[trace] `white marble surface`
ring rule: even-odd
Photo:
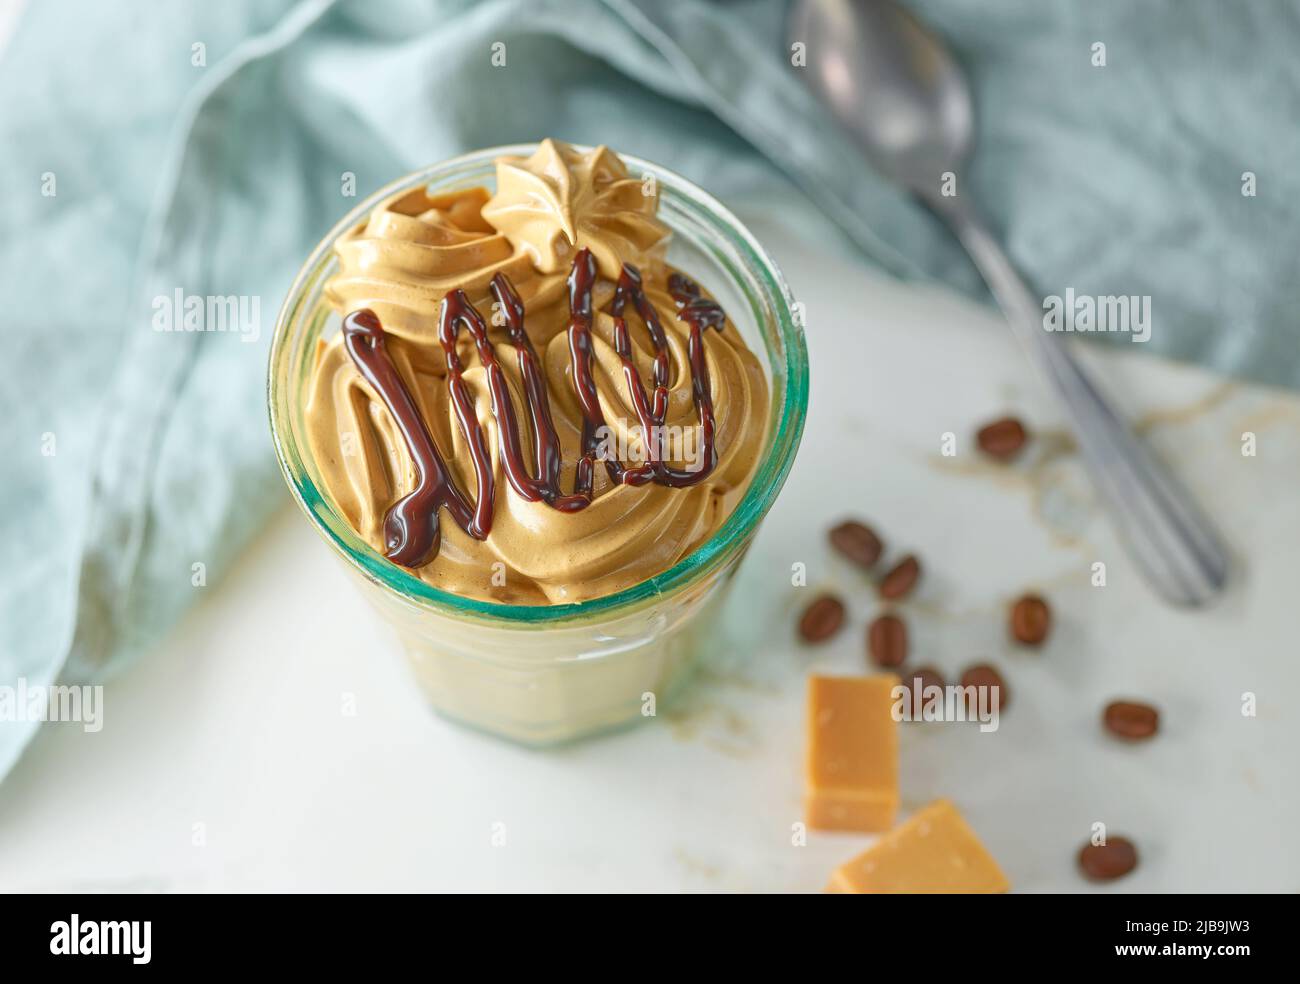
[[[808,671],[864,672],[863,626],[878,604],[864,579],[828,554],[823,535],[830,520],[857,514],[878,525],[892,554],[914,549],[927,569],[916,598],[904,606],[914,637],[913,666],[931,662],[951,677],[970,662],[989,659],[1003,669],[1012,693],[1000,731],[985,736],[965,725],[906,725],[901,742],[905,810],[943,795],[955,800],[1021,891],[1220,891],[1300,888],[1297,746],[1296,557],[1300,544],[1300,400],[1134,354],[1084,354],[1225,529],[1241,561],[1231,592],[1213,611],[1188,615],[1162,607],[1136,576],[1097,511],[1053,408],[994,314],[937,291],[899,285],[790,238],[774,219],[750,217],[809,309],[813,396],[806,437],[789,484],[750,554],[731,604],[736,638],[680,706],[629,732],[553,752],[533,752],[453,727],[425,709],[390,638],[303,518],[287,506],[225,584],[213,586],[168,642],[107,689],[104,731],[85,736],[73,724],[46,728],[0,790],[0,890],[501,890],[814,891],[870,837],[811,833],[807,847],[790,842],[800,814],[803,680]],[[1090,887],[1075,874],[1073,856],[1097,819],[1138,843],[1141,869],[1107,890]],[[1008,409],[1022,414],[1040,434],[1022,462],[1006,469],[981,462],[970,447],[974,426]],[[1005,643],[1005,601],[1029,586],[1046,593],[1060,618],[1048,647],[1031,656]],[[790,629],[796,610],[821,586],[851,598],[851,626],[823,649],[801,648]],[[1164,731],[1147,746],[1122,747],[1099,729],[1101,705],[1120,694],[1154,700],[1164,712]],[[809,587],[790,587],[792,562],[808,564]],[[959,456],[939,456],[942,432],[959,435]],[[1107,587],[1089,585],[1094,560],[1108,564]],[[1241,456],[1244,430],[1258,434],[1258,456]],[[1258,717],[1241,716],[1245,691],[1258,694]],[[355,694],[356,716],[341,714],[345,694]]]

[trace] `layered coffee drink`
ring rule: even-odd
[[[727,646],[722,603],[757,530],[787,475],[802,433],[807,397],[806,347],[789,290],[760,244],[723,206],[694,184],[650,162],[548,140],[540,144],[476,152],[408,175],[358,204],[308,257],[281,309],[271,347],[269,403],[276,448],[288,488],[316,530],[356,576],[359,588],[401,640],[417,680],[435,708],[449,718],[531,745],[554,744],[653,716],[684,686],[698,657]]]
[[[495,192],[480,186],[433,194],[427,188],[399,191],[334,243],[339,269],[325,285],[325,297],[343,319],[340,333],[317,344],[305,418],[310,448],[333,509],[372,547],[431,586],[463,597],[516,605],[572,604],[613,594],[669,569],[716,533],[747,489],[765,446],[770,391],[763,366],[704,284],[666,262],[669,229],[658,217],[658,190],[653,179],[634,176],[617,155],[604,147],[584,151],[547,139],[529,156],[498,159]]]

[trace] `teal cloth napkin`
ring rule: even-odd
[[[468,149],[547,137],[601,144],[666,163],[727,199],[768,199],[811,235],[844,244],[900,277],[933,278],[983,297],[975,274],[946,233],[921,209],[868,171],[802,86],[781,39],[784,3],[683,0],[491,0],[479,3],[404,0],[110,4],[30,2],[0,64],[0,276],[6,361],[0,376],[0,689],[100,681],[145,649],[221,574],[284,496],[267,432],[264,387],[268,335],[284,291],[309,248],[350,207],[345,172],[360,196],[407,171]],[[1151,294],[1154,332],[1146,348],[1276,384],[1300,385],[1294,262],[1300,237],[1300,116],[1296,3],[1223,4],[1218,0],[1095,0],[1087,5],[1031,0],[914,0],[912,6],[948,37],[970,71],[978,98],[980,149],[969,180],[1016,261],[1041,293]],[[261,321],[241,332],[155,331],[175,293],[256,298]],[[36,723],[0,719],[0,775],[9,770]],[[1096,41],[1107,45],[1106,67],[1091,64]],[[1245,171],[1256,174],[1256,196],[1241,194]]]

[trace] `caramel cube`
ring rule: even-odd
[[[806,756],[807,787],[805,801],[805,820],[809,827],[826,830],[846,830],[872,832],[886,831],[894,824],[898,806],[898,726],[892,715],[893,688],[901,683],[896,676],[887,674],[867,677],[810,677],[808,693],[808,738]]]
[[[874,845],[836,870],[828,888],[828,892],[851,894],[993,894],[1007,892],[1010,886],[1006,877],[950,801],[940,799],[930,804],[877,841]]]

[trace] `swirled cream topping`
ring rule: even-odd
[[[482,211],[483,218],[522,250],[541,274],[568,273],[576,247],[591,250],[602,276],[616,281],[625,262],[644,268],[651,257],[660,258],[669,229],[656,218],[657,195],[651,185],[630,175],[621,160],[604,146],[585,155],[564,144],[547,139],[530,158],[502,158],[497,165],[497,192]]]
[[[435,587],[472,598],[516,604],[568,604],[612,593],[666,570],[715,532],[745,492],[763,448],[768,416],[768,388],[761,364],[711,299],[663,260],[669,231],[657,217],[657,194],[605,147],[585,153],[548,139],[528,158],[500,158],[495,195],[480,187],[435,196],[419,190],[394,196],[335,244],[340,270],[325,288],[328,301],[345,319],[345,332],[319,344],[305,408],[309,442],[325,490],[337,512],[368,542]],[[399,412],[405,392],[462,503],[479,506],[490,488],[487,530],[442,515],[431,550],[414,549],[403,516],[448,504],[424,494],[432,485],[418,435],[407,434]],[[530,344],[558,452],[558,496],[520,479],[520,460],[540,479],[539,430],[529,416],[538,396],[525,375],[523,347]],[[518,453],[513,465],[495,396],[509,397]],[[526,344],[513,335],[507,308],[512,297],[520,303]],[[598,438],[600,450],[583,497],[581,461]],[[595,434],[580,392],[585,377],[602,426]],[[576,283],[591,305],[585,322],[572,303]],[[574,347],[589,349],[588,371],[575,375]],[[471,325],[478,314],[492,372]],[[705,383],[704,398],[692,388],[697,378]]]

